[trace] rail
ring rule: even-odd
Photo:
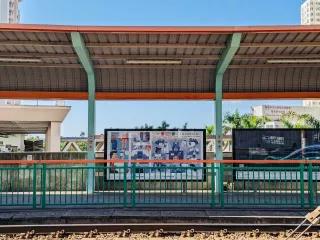
[[[311,208],[320,203],[320,160],[169,160],[137,160],[127,161],[119,159],[107,160],[0,160],[0,207],[31,207],[36,208],[90,206],[116,207],[177,206],[207,207],[216,208],[238,207],[253,208]],[[93,193],[88,190],[87,184],[89,180],[95,184]],[[88,174],[91,170],[95,174]]]

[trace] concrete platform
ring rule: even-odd
[[[212,203],[216,208],[221,206],[222,199],[226,208],[252,208],[259,209],[270,208],[272,209],[293,208],[301,209],[301,195],[298,193],[246,192],[225,192],[222,197],[218,192],[213,196],[208,192],[174,193],[162,192],[163,193],[137,192],[134,196],[132,193],[112,192],[96,192],[92,195],[85,192],[47,192],[44,199],[40,192],[36,194],[35,199],[31,193],[8,193],[0,193],[0,209],[5,208],[10,208],[18,206],[26,208],[32,208],[34,200],[38,208],[41,208],[43,200],[46,208],[76,208],[74,207],[86,208],[95,206],[99,207],[111,208],[136,206],[137,207],[151,207],[155,208],[164,207],[176,208],[183,207],[188,208],[189,206],[195,208],[210,208]],[[308,206],[308,193],[304,197],[305,206]],[[315,205],[319,202],[319,198],[315,198]]]
[[[156,223],[205,223],[228,224],[296,224],[302,221],[307,211],[301,210],[284,209],[280,210],[269,209],[256,211],[255,210],[223,209],[198,209],[194,210],[189,208],[172,209],[158,208],[157,209],[139,208],[132,209],[126,208],[98,208],[64,209],[38,209],[22,210],[14,209],[0,210],[0,225],[27,224],[65,224],[88,223]]]

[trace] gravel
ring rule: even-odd
[[[89,240],[94,239],[107,240],[122,239],[120,240],[129,239],[138,240],[153,239],[157,240],[164,239],[170,240],[177,239],[189,239],[200,240],[204,239],[213,240],[251,240],[258,239],[262,240],[285,239],[286,237],[286,233],[258,233],[252,232],[226,233],[222,231],[221,232],[205,233],[197,233],[187,232],[172,234],[162,233],[156,232],[133,234],[128,233],[124,232],[103,234],[99,234],[95,232],[84,233],[80,234],[73,234],[67,235],[63,231],[45,235],[36,235],[32,232],[12,235],[0,235],[0,240],[17,239],[36,239],[41,240],[48,239],[78,239]],[[315,240],[320,239],[320,233],[309,233],[299,239],[306,240]]]

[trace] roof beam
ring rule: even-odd
[[[91,42],[86,44],[86,48],[196,48],[206,48],[217,49],[226,48],[225,44],[221,44],[193,43],[131,43],[104,43],[106,42],[99,43],[95,43]],[[0,40],[0,46],[22,46],[29,47],[27,46],[60,47],[72,47],[71,43],[67,41],[46,41],[24,40]],[[286,42],[256,43],[249,42],[241,43],[241,48],[257,48],[261,47],[265,48],[284,47],[320,47],[320,42],[316,41],[310,41],[308,42]]]
[[[188,55],[152,55],[148,55],[126,54],[116,54],[112,55],[102,54],[94,54],[96,55],[91,55],[91,59],[94,60],[118,60],[137,59],[141,59],[145,60],[152,59],[208,59],[217,60],[219,59],[219,55],[202,54]],[[67,58],[76,59],[79,57],[78,56],[74,54],[50,53],[22,53],[16,52],[12,53],[8,52],[2,53],[4,52],[0,52],[0,57],[17,58],[31,58],[52,59]]]
[[[262,64],[236,65],[230,65],[229,68],[232,69],[262,69],[260,68],[266,69],[270,69],[289,68],[318,68],[320,67],[320,63],[302,63],[284,64],[286,63],[277,64],[265,63],[267,64]]]
[[[211,92],[96,92],[96,99],[99,100],[172,100],[211,100],[215,98],[215,93]],[[309,92],[305,91],[295,92],[286,92],[282,91],[276,92],[243,92],[226,92],[223,94],[224,100],[229,100],[266,99],[320,99],[320,92]],[[15,99],[19,98],[24,99],[37,99],[50,100],[54,99],[77,100],[85,100],[89,97],[87,92],[62,92],[34,91],[0,91],[0,98],[5,99]]]
[[[0,46],[20,46],[24,47],[31,46],[41,46],[46,47],[46,46],[50,47],[54,47],[58,46],[63,47],[72,47],[72,45],[70,42],[66,41],[44,41],[26,40],[1,40],[0,42]]]
[[[190,65],[186,64],[182,65],[154,65],[150,64],[150,65],[145,64],[140,65],[136,64],[131,65],[127,64],[122,65],[122,64],[115,65],[109,64],[111,65],[102,64],[104,65],[96,65],[94,69],[184,69],[188,70],[201,69],[215,69],[217,65],[210,65],[212,64],[204,65],[198,65],[194,64]],[[320,68],[320,63],[310,63],[279,64],[273,64],[267,63],[265,64],[256,64],[246,65],[236,64],[227,66],[230,69],[257,69],[261,68],[268,69],[291,68]],[[47,64],[25,63],[0,63],[0,67],[23,67],[46,68],[63,68],[76,69],[80,69],[82,65],[78,64]]]
[[[263,43],[255,43],[249,42],[245,43],[241,43],[241,48],[245,47],[250,48],[260,48],[258,47],[268,48],[285,47],[283,48],[292,47],[320,47],[320,42],[317,42],[313,41],[311,42],[281,42]]]
[[[220,55],[214,54],[197,54],[179,55],[175,55],[171,54],[167,55],[163,54],[159,55],[155,54],[155,55],[149,54],[151,55],[126,54],[115,54],[111,55],[103,54],[95,54],[90,56],[92,60],[116,60],[139,59],[147,60],[152,59],[179,59],[184,60],[193,59],[198,60],[202,59],[211,60],[220,60]],[[59,59],[61,58],[76,59],[79,57],[72,53],[38,53],[4,52],[0,52],[0,57],[11,58],[29,58],[52,59]],[[307,59],[320,58],[318,54],[278,54],[280,55],[272,54],[239,54],[234,56],[234,60],[251,59]]]
[[[217,49],[226,47],[225,46],[224,44],[204,44],[172,43],[174,44],[168,43],[87,43],[85,48],[219,48]],[[72,47],[72,44],[69,42],[47,41],[49,42],[43,41],[9,41],[5,40],[7,41],[0,41],[0,46],[43,46],[43,47],[47,46],[56,47],[54,46],[63,47]]]
[[[76,68],[78,69],[82,67],[82,65],[80,64],[55,64],[37,63],[12,63],[0,62],[0,67],[27,67],[44,68]]]

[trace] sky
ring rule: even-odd
[[[79,25],[137,26],[227,26],[250,25],[300,25],[300,5],[303,0],[89,0],[23,0],[21,4],[21,23],[44,24]],[[167,121],[171,127],[181,127],[187,122],[189,128],[202,128],[213,123],[214,119],[214,101],[97,101],[96,112],[96,133],[101,134],[105,128],[132,128],[146,124],[159,126],[162,120]],[[62,126],[62,136],[79,136],[82,131],[87,132],[87,101],[67,101],[66,104],[72,107]],[[224,101],[223,106],[224,113],[238,110],[242,113],[251,113],[251,106],[264,104],[277,105],[301,105],[301,101]],[[48,102],[40,101],[40,104],[49,104]]]

